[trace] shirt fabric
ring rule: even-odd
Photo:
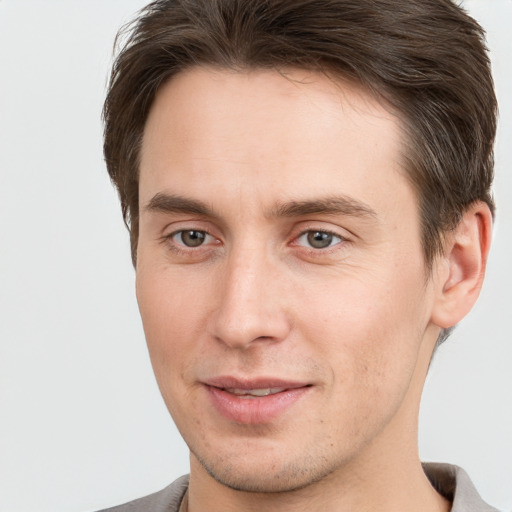
[[[479,495],[466,472],[462,468],[453,465],[437,463],[424,463],[423,469],[435,489],[452,503],[451,512],[498,512],[498,510],[486,504]],[[113,508],[105,509],[98,512],[186,512],[181,509],[182,501],[185,506],[189,478],[188,475],[179,478],[167,487],[160,491],[150,495]]]

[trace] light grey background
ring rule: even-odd
[[[187,451],[167,414],[152,375],[134,296],[134,273],[130,263],[128,237],[123,228],[119,208],[102,161],[100,113],[115,30],[146,2],[142,0],[0,0],[0,512],[82,512],[117,504],[161,488],[188,469]],[[504,510],[512,510],[512,263],[512,36],[512,0],[472,0],[464,3],[487,30],[502,113],[497,150],[496,196],[499,209],[486,287],[475,310],[437,354],[428,379],[421,416],[421,458],[458,463],[467,469],[485,499]]]

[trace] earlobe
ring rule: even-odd
[[[464,214],[459,224],[446,238],[445,252],[438,262],[436,290],[436,298],[431,319],[434,324],[442,328],[448,328],[454,326],[464,318],[474,305],[479,295],[483,282],[488,254],[490,249],[492,225],[492,215],[487,204],[477,201]]]

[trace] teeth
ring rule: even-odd
[[[224,390],[238,396],[247,396],[262,397],[281,392],[287,388],[273,388],[251,389],[247,389],[229,388]]]

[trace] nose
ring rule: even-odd
[[[285,290],[282,273],[261,248],[247,247],[232,252],[224,262],[224,272],[220,273],[217,295],[217,307],[211,317],[210,333],[218,340],[233,349],[245,349],[257,342],[276,342],[284,340],[290,332],[290,322],[288,317]]]

